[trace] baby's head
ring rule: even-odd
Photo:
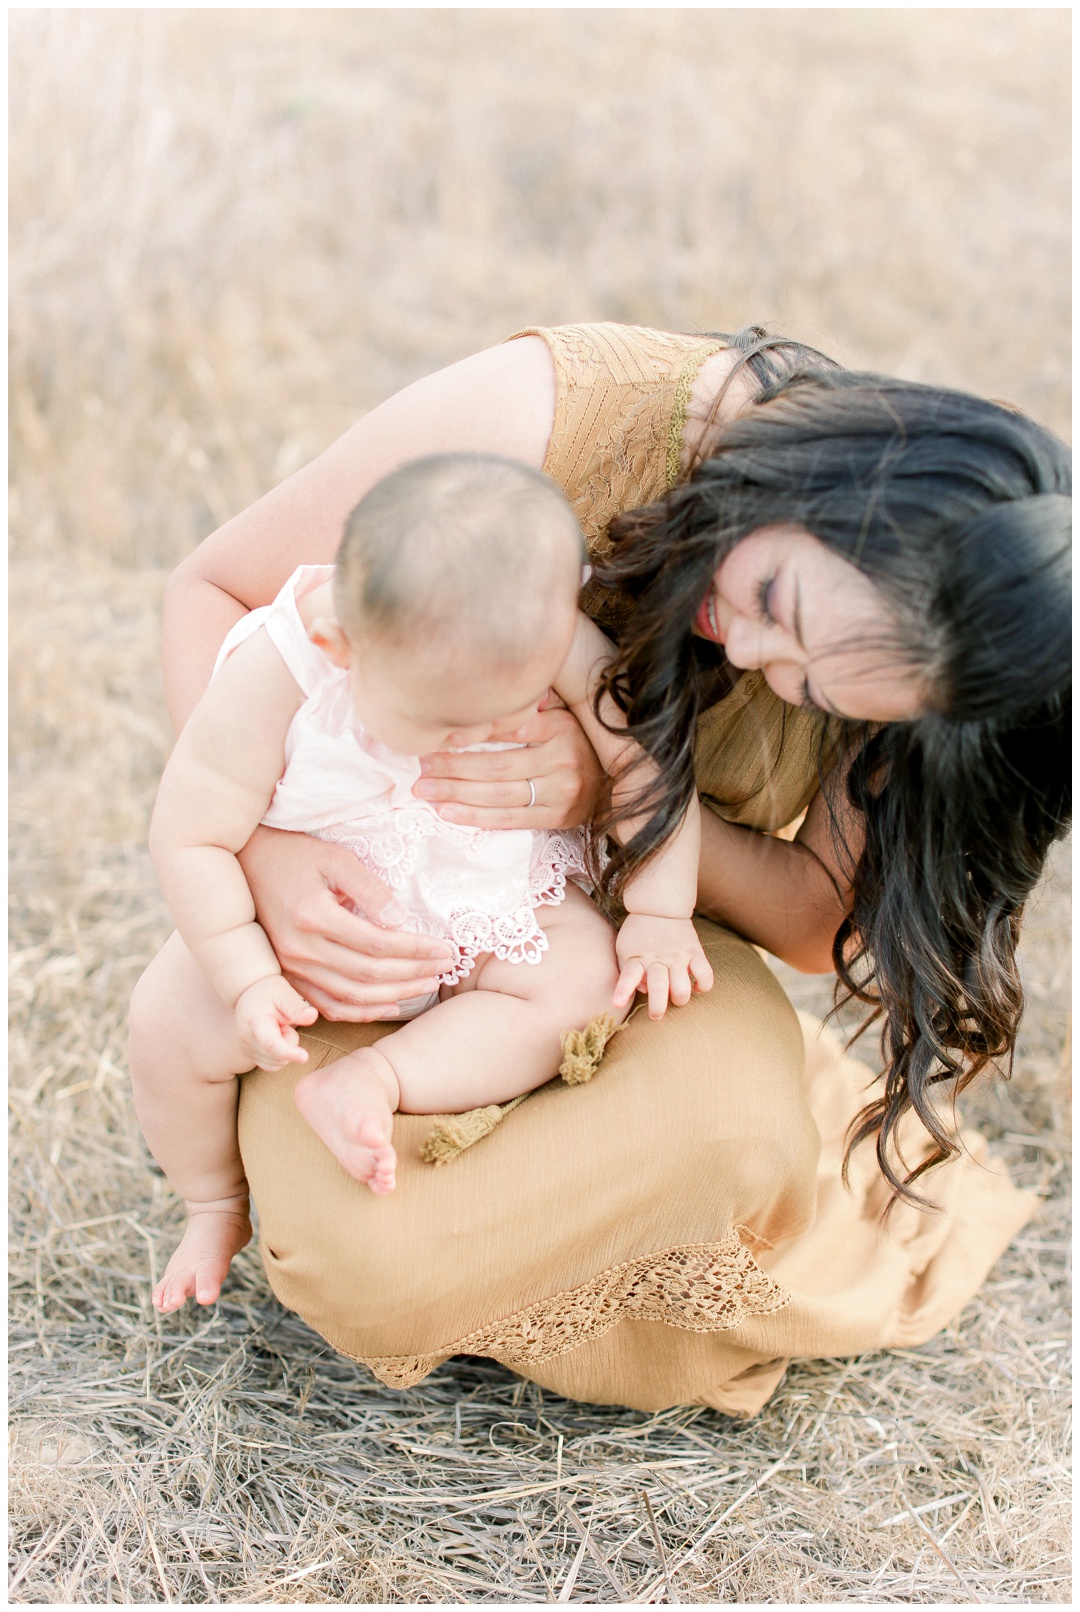
[[[338,555],[335,582],[337,634],[312,634],[339,665],[348,666],[353,697],[361,723],[372,736],[401,754],[420,754],[482,742],[526,720],[546,692],[568,652],[574,631],[584,552],[580,528],[566,500],[547,477],[509,458],[453,453],[412,461],[380,481],[351,512]]]

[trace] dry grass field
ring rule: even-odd
[[[921,1349],[795,1365],[763,1414],[746,1425],[694,1408],[652,1416],[555,1400],[489,1362],[461,1358],[402,1395],[371,1380],[276,1304],[249,1249],[214,1311],[159,1320],[148,1296],[178,1222],[178,1206],[137,1135],[125,1075],[124,1016],[131,985],[169,927],[144,848],[149,809],[169,740],[157,667],[158,610],[167,567],[399,384],[529,324],[607,318],[681,329],[729,329],[755,319],[818,343],[847,362],[1007,397],[1062,433],[1068,429],[1068,12],[1063,10],[18,11],[11,16],[12,805],[12,1601],[23,1603],[1068,1603],[1066,1286],[1068,888],[1064,850],[1030,916],[1024,953],[1029,1003],[1013,1080],[973,1094],[965,1109],[1044,1203],[957,1323]],[[780,971],[799,1005],[824,1011],[826,983]]]

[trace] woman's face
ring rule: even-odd
[[[730,663],[739,669],[761,668],[769,686],[787,702],[854,719],[881,722],[912,720],[927,708],[926,688],[918,672],[905,663],[897,647],[897,625],[883,597],[868,578],[801,527],[780,525],[761,528],[742,540],[721,564],[694,624],[693,632],[722,644]]]

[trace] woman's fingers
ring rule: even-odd
[[[358,968],[343,964],[341,972],[359,981],[379,977],[365,965],[373,959],[406,961],[413,974],[443,971],[453,959],[453,949],[444,941],[387,926],[404,918],[389,888],[345,848],[304,835],[259,826],[239,856],[254,897],[259,918],[284,969],[294,981],[305,979],[307,964],[326,967],[329,944],[357,953]]]
[[[331,900],[318,900],[306,915],[312,928],[331,939],[375,957],[452,959],[452,950],[447,942],[401,929],[406,916],[392,892],[350,852],[341,847],[328,846],[333,855],[322,865],[327,887],[323,894]],[[299,927],[304,927],[305,912],[300,912],[297,919]]]
[[[260,917],[287,980],[323,1017],[340,1022],[365,1022],[400,1018],[398,1003],[435,991],[438,975],[450,967],[457,953],[446,941],[388,926],[405,918],[388,887],[345,848],[310,836],[259,827],[240,855]]]
[[[319,870],[329,888],[349,902],[360,913],[370,920],[387,927],[395,927],[404,921],[405,913],[387,885],[373,873],[351,852],[344,847],[321,841],[323,848],[319,861]]]
[[[297,929],[307,937],[309,956],[327,958],[333,950],[345,950],[355,955],[356,971],[346,967],[346,971],[359,980],[392,980],[443,971],[454,959],[453,948],[445,941],[399,929],[385,929],[348,909],[328,891],[323,891],[309,906],[297,911],[295,919]]]
[[[359,1022],[398,1017],[397,1004],[435,991],[440,983],[438,976],[451,961],[452,953],[445,960],[427,959],[371,958],[353,949],[320,939],[309,955],[278,958],[289,981],[327,1018]]]
[[[316,955],[279,956],[285,978],[309,1001],[313,1000],[306,989],[307,983],[359,1005],[399,1000],[436,989],[441,971],[437,963],[385,963],[369,960],[346,948],[323,946]]]
[[[534,745],[529,747],[498,751],[459,751],[434,753],[421,759],[421,777],[412,791],[422,798],[447,798],[443,795],[429,793],[429,789],[445,781],[473,781],[489,784],[505,781],[518,781],[531,776],[543,758],[546,745]]]
[[[604,777],[602,769],[576,718],[564,708],[542,710],[520,727],[496,737],[527,746],[502,752],[438,752],[423,759],[423,775],[414,787],[414,793],[435,803],[446,820],[483,828],[569,828],[587,820]],[[534,785],[535,797],[531,802],[527,782]]]
[[[331,1022],[339,1023],[370,1023],[398,1020],[401,1016],[399,1006],[393,1002],[359,1004],[349,999],[348,995],[322,989],[308,980],[304,985],[305,993],[322,1017]],[[409,999],[403,995],[403,1000]]]
[[[532,811],[534,815],[546,815],[546,809],[540,799],[545,779],[525,774],[508,782],[475,782],[453,778],[421,779],[413,789],[419,797],[431,801],[438,809],[444,802],[488,808],[507,808],[524,812],[528,811],[530,797],[529,782],[534,783],[537,799]]]

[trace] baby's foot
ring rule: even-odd
[[[189,1205],[189,1218],[181,1242],[169,1261],[164,1275],[153,1291],[152,1302],[160,1313],[167,1314],[183,1306],[188,1297],[194,1297],[201,1306],[216,1302],[233,1256],[249,1242],[252,1230],[247,1210],[247,1198],[223,1200],[221,1205],[196,1208]]]
[[[303,1117],[343,1167],[356,1180],[367,1184],[372,1192],[382,1196],[394,1190],[396,1183],[396,1153],[392,1145],[393,1111],[391,1092],[396,1096],[396,1080],[387,1061],[371,1049],[364,1049],[304,1076],[295,1087],[295,1102]]]

